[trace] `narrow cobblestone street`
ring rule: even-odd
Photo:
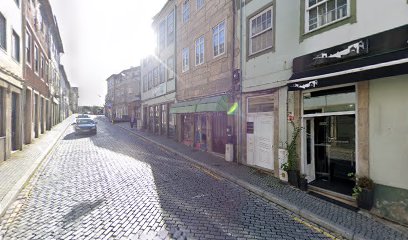
[[[154,145],[148,143],[120,128],[98,118],[98,134],[93,136],[76,136],[71,127],[66,131],[64,137],[57,144],[35,176],[22,192],[3,218],[1,232],[5,239],[119,239],[123,238],[138,239],[326,239],[325,235],[303,224],[291,213],[223,179],[203,171]]]

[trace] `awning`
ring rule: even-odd
[[[204,98],[190,101],[186,101],[177,103],[172,105],[170,109],[170,113],[173,114],[187,113],[204,112],[227,112],[228,110],[228,98],[225,94],[221,96],[217,96]]]
[[[196,112],[224,112],[228,111],[228,105],[227,100],[228,102],[228,97],[224,95],[225,96],[219,96],[211,97],[200,99],[200,101],[198,105],[197,106]]]
[[[343,84],[369,80],[394,76],[408,74],[408,58],[399,60],[357,68],[347,70],[343,71],[326,74],[312,76],[308,76],[303,78],[295,79],[297,78],[288,81],[288,90],[291,91],[304,90],[308,89],[326,87],[341,84]]]
[[[394,76],[408,74],[408,47],[407,43],[408,29],[408,24],[396,28],[358,39],[342,44],[297,57],[293,61],[293,74],[288,82],[288,91],[304,90],[323,87],[369,80]]]
[[[193,100],[191,101],[186,101],[177,103],[172,105],[170,109],[170,113],[173,114],[188,113],[192,113],[196,112],[197,105],[199,101],[200,100]]]

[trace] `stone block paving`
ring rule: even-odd
[[[64,138],[57,143],[56,147],[2,219],[0,231],[4,239],[329,239],[326,235],[295,220],[297,216],[258,196],[232,183],[195,167],[184,159],[107,122],[100,120],[98,126],[98,134],[91,136],[76,136],[70,127],[66,132]]]
[[[128,130],[165,148],[170,149],[198,162],[203,166],[229,178],[244,182],[261,189],[272,195],[281,201],[289,204],[305,212],[309,212],[318,216],[320,221],[325,221],[337,226],[345,232],[354,234],[353,239],[408,239],[408,230],[403,227],[397,228],[379,221],[372,217],[348,209],[323,200],[319,198],[315,197],[281,182],[280,180],[269,174],[258,171],[253,168],[235,163],[227,162],[223,159],[207,152],[197,151],[191,148],[166,137],[160,136],[130,128],[129,123],[118,123],[117,126]]]

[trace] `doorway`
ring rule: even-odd
[[[304,140],[305,144],[304,153],[304,171],[311,185],[346,195],[351,195],[354,183],[347,174],[356,172],[355,152],[355,114],[348,115],[342,115],[320,116],[304,119],[304,127],[305,131]]]
[[[11,141],[12,151],[14,151],[18,150],[18,144],[17,129],[18,123],[17,125],[18,118],[17,120],[18,102],[18,97],[17,93],[13,92],[12,93],[12,103],[11,122]]]
[[[249,114],[247,121],[247,156],[248,164],[260,167],[266,169],[270,170],[274,170],[274,153],[273,148],[274,126],[274,117],[272,112],[268,114]]]

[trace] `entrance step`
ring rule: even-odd
[[[358,211],[357,204],[355,200],[355,199],[350,196],[342,194],[325,189],[309,185],[308,188],[311,195],[315,196],[338,205],[349,209],[354,211]]]

